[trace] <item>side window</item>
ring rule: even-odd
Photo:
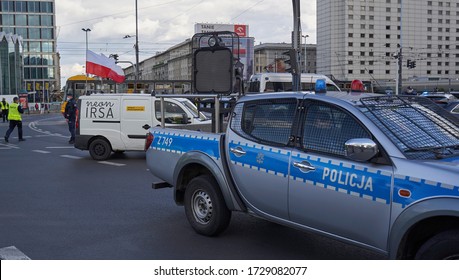
[[[165,112],[165,123],[174,124],[182,124],[187,123],[187,115],[186,113],[181,107],[174,103],[167,101],[164,102]],[[155,116],[158,121],[161,121],[161,106],[160,101],[155,101]]]
[[[348,113],[336,107],[321,103],[313,103],[306,107],[306,111],[303,132],[303,148],[307,151],[321,152],[340,156],[344,156],[344,145],[346,141],[355,138],[371,138],[365,129]]]
[[[253,141],[258,142],[270,143],[280,145],[287,145],[290,137],[297,106],[297,99],[278,99],[276,100],[265,100],[254,102],[242,103],[238,104],[234,111],[234,115],[231,121],[231,128],[240,135]]]
[[[450,112],[457,114],[459,114],[459,104]]]

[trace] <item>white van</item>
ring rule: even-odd
[[[248,83],[247,93],[279,92],[280,91],[292,91],[292,74],[288,73],[259,73],[251,76],[251,77]],[[341,91],[337,85],[329,78],[325,75],[308,73],[301,73],[301,91],[315,91],[315,84],[318,79],[323,79],[326,83],[327,91]]]
[[[145,127],[161,126],[161,118],[160,99],[150,95],[144,94],[94,94],[87,96],[80,96],[78,103],[79,112],[77,117],[75,147],[82,150],[89,150],[91,157],[96,160],[104,160],[108,159],[112,152],[137,151],[143,151],[145,142],[146,132]],[[164,104],[165,112],[165,120],[166,126],[182,126],[190,124],[210,124],[211,120],[201,113],[191,101],[185,98],[165,98]]]

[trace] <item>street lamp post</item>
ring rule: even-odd
[[[83,30],[86,34],[86,48],[85,61],[86,59],[85,68],[86,75],[85,88],[85,94],[87,94],[87,83],[88,77],[87,64],[87,60],[88,44],[88,32],[89,32],[92,30],[88,28],[82,28],[82,32]]]
[[[307,73],[307,37],[308,39],[309,35],[302,35],[302,38],[303,36],[305,40],[304,53],[304,73]]]
[[[135,0],[135,8],[136,26],[136,36],[135,34],[136,39],[135,43],[136,61],[136,70],[135,68],[136,74],[136,80],[140,79],[139,78],[139,55],[138,38],[138,9],[137,0]]]

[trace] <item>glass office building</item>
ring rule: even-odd
[[[23,44],[22,37],[14,34],[7,34],[3,32],[0,32],[0,95],[15,94],[19,94],[24,87],[23,74],[23,65],[22,61],[23,57],[22,50],[23,50],[22,45]]]
[[[58,57],[56,51],[55,0],[23,1],[6,1],[2,0],[0,3],[0,32],[7,34],[16,34],[23,38],[23,66],[24,89],[28,92],[36,92],[36,98],[42,101],[48,100],[51,91],[60,89],[59,66]]]

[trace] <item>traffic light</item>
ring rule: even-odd
[[[411,69],[416,67],[416,61],[407,60],[407,66],[410,70]]]
[[[412,61],[412,68],[415,68],[416,66],[416,61]]]
[[[284,58],[285,67],[285,71],[290,73],[295,74],[299,73],[298,56],[298,55],[295,49],[289,49],[289,50],[283,53],[283,56],[287,58],[285,60]]]
[[[408,59],[407,62],[407,68],[410,68],[411,70],[411,60]]]

